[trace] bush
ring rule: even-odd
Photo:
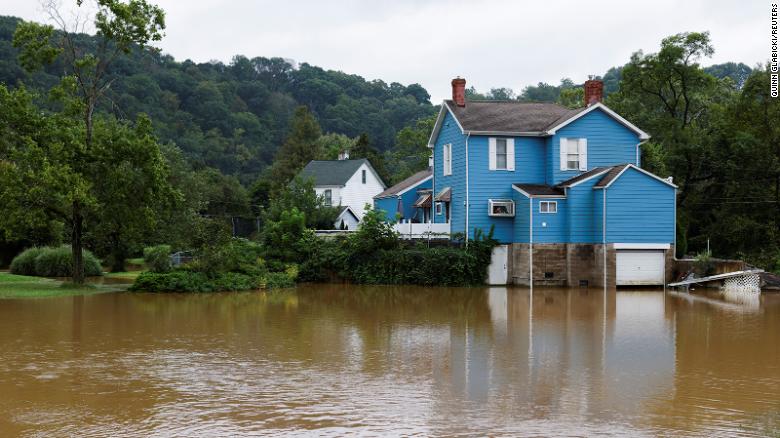
[[[32,276],[36,275],[35,264],[36,258],[45,251],[45,248],[34,247],[23,251],[12,260],[10,267],[11,274]]]
[[[204,248],[199,251],[197,259],[190,264],[190,270],[212,274],[231,272],[241,273],[252,276],[260,276],[266,272],[265,262],[261,256],[263,252],[261,246],[254,242],[241,238],[232,238],[222,245],[209,246]]]
[[[54,277],[68,277],[73,275],[72,268],[72,251],[70,246],[66,245],[54,248],[50,247],[36,248],[31,248],[23,252],[13,259],[11,266],[11,272],[20,275],[28,275]],[[86,276],[98,276],[102,275],[102,268],[99,261],[91,252],[84,250],[83,253],[84,268]]]
[[[158,273],[165,273],[171,271],[171,262],[170,258],[171,252],[171,245],[156,245],[158,246],[148,247],[143,250],[144,261],[151,272]]]
[[[295,286],[295,279],[291,278],[286,272],[275,272],[266,274],[266,288],[271,289],[290,288]]]
[[[167,273],[158,273],[146,272],[139,275],[134,282],[130,289],[136,291],[159,292],[207,292],[230,291],[255,290],[261,287],[261,277],[231,272],[221,273],[210,277],[206,273],[180,270]]]

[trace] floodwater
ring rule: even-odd
[[[777,436],[780,432],[780,295],[765,295],[756,300],[740,296],[672,294],[661,291],[607,291],[592,289],[431,288],[316,285],[271,294],[241,293],[179,295],[118,293],[31,300],[0,300],[0,436],[189,436],[222,437],[290,435],[557,436]]]

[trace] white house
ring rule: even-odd
[[[323,196],[327,204],[337,207],[349,207],[349,210],[342,209],[341,214],[335,225],[339,228],[345,212],[351,211],[358,221],[362,218],[366,204],[373,205],[373,197],[385,190],[386,186],[376,171],[367,159],[349,160],[343,154],[340,160],[311,160],[300,173],[301,177],[314,180],[315,191],[319,195]],[[348,226],[353,222],[348,219],[343,222]]]

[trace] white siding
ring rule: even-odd
[[[342,189],[338,186],[315,186],[315,193],[319,196],[324,196],[325,190],[331,190],[332,204],[333,206],[337,206],[341,205],[341,195]]]
[[[333,200],[334,206],[349,206],[359,218],[362,218],[366,204],[373,205],[373,197],[382,192],[385,188],[366,164],[362,164],[347,182],[344,187],[339,190],[334,190],[333,195]],[[366,183],[362,184],[362,170],[366,170]],[[320,195],[321,191],[319,187],[315,189]],[[322,187],[323,190],[327,187]]]

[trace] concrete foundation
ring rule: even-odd
[[[551,243],[538,243],[533,245],[533,284],[539,286],[551,286],[570,287],[589,286],[614,288],[616,284],[616,250],[613,244]],[[516,243],[510,245],[509,257],[510,263],[509,279],[511,283],[518,285],[530,285],[529,253],[531,245],[526,243]],[[666,275],[667,282],[671,281],[675,266],[673,248],[666,252]]]

